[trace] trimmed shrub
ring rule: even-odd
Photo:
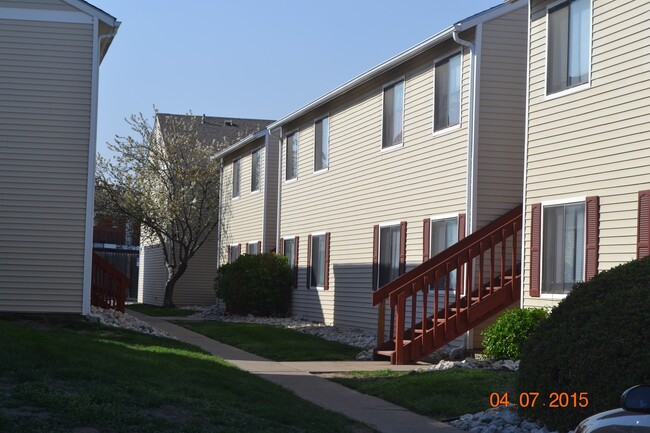
[[[217,297],[224,300],[228,312],[235,314],[250,314],[262,316],[287,316],[290,311],[292,286],[293,277],[286,256],[270,253],[256,255],[242,255],[234,263],[222,265],[218,270],[214,285]]]
[[[546,309],[540,308],[529,308],[527,309],[515,309],[506,311],[491,325],[482,331],[484,352],[488,356],[495,359],[510,359],[515,360],[521,358],[521,349],[523,344],[538,326],[540,322],[548,317],[548,313]]]
[[[619,407],[621,393],[632,385],[650,382],[650,275],[650,256],[611,269],[595,276],[589,283],[577,283],[571,292],[551,313],[548,319],[543,322],[523,346],[519,375],[518,388],[520,392],[539,392],[539,400],[535,407],[522,408],[524,416],[540,420],[550,428],[563,430],[575,428],[582,419],[599,412]],[[567,408],[549,408],[551,393],[564,393],[570,395]],[[584,408],[574,406],[573,394],[587,393],[588,405]]]

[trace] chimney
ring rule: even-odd
[[[206,117],[204,113],[202,116],[201,124],[205,124],[206,120]]]

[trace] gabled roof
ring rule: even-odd
[[[279,128],[318,107],[325,104],[382,74],[398,66],[445,41],[453,38],[453,33],[463,31],[511,12],[527,5],[529,0],[505,0],[504,3],[464,19],[445,29],[433,36],[407,50],[367,71],[292,113],[269,125],[269,129]]]
[[[215,146],[215,150],[221,150],[238,142],[248,136],[266,128],[274,120],[252,119],[247,119],[228,117],[222,117],[187,115],[181,115],[165,113],[157,113],[156,119],[164,138],[165,128],[172,119],[178,119],[185,118],[192,122],[197,129],[199,140],[203,145]]]

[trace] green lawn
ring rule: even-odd
[[[146,304],[132,304],[126,306],[126,308],[144,314],[151,316],[162,317],[168,317],[175,316],[182,317],[189,316],[198,312],[194,310],[190,310],[175,308],[155,306]]]
[[[218,341],[234,346],[251,353],[276,361],[322,361],[353,360],[362,349],[340,343],[325,340],[321,338],[282,327],[244,323],[216,322],[176,322],[180,325]]]
[[[441,420],[457,417],[464,414],[482,411],[490,407],[489,397],[492,392],[508,392],[512,395],[517,374],[509,372],[463,369],[451,369],[451,370],[409,373],[384,371],[374,372],[355,372],[351,378],[336,378],[332,380],[367,394],[373,395],[409,409],[415,412]]]
[[[236,368],[191,346],[174,340],[159,338],[86,322],[78,318],[47,317],[35,318],[0,317],[0,431],[5,433],[32,432],[50,433],[82,431],[157,433],[186,432],[367,432],[372,430],[347,418],[321,409],[300,399],[282,388]]]

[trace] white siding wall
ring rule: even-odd
[[[217,241],[215,235],[206,241],[192,258],[189,262],[188,267],[186,271],[176,284],[173,298],[176,305],[207,305],[216,303],[216,298],[213,287],[214,278],[216,277],[217,263]]]
[[[3,246],[0,255],[0,311],[53,312],[81,313],[84,257],[89,138],[90,134],[93,28],[91,24],[69,24],[46,22],[0,20],[0,155],[0,240]],[[15,5],[3,1],[0,6],[30,7],[43,5],[24,2]],[[40,2],[55,6],[61,2]]]
[[[545,97],[546,25],[546,7],[550,2],[534,1],[531,24],[528,148],[526,195],[526,216],[524,306],[555,305],[555,301],[529,297],[530,259],[530,204],[551,200],[594,195],[600,196],[600,226],[599,271],[636,258],[637,191],[650,188],[650,61],[650,3],[638,0],[624,2],[600,0],[593,0],[593,14],[591,83],[586,90],[553,98]]]
[[[138,293],[138,301],[146,304],[162,306],[164,299],[164,289],[167,278],[167,271],[164,260],[164,256],[160,245],[146,245],[142,244],[140,250],[140,269]]]

